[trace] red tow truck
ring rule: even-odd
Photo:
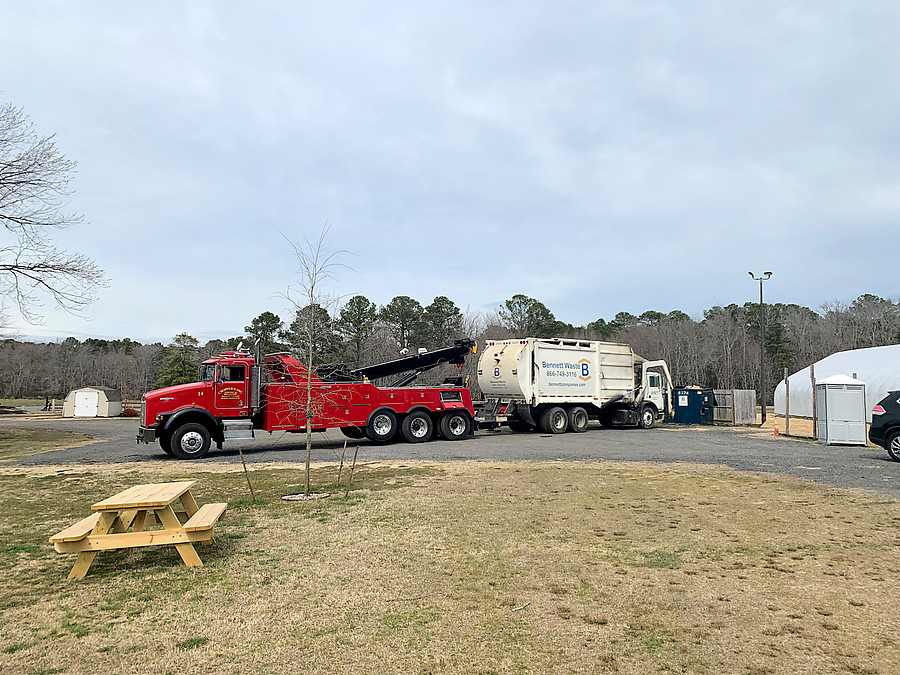
[[[470,393],[459,377],[448,378],[439,386],[407,387],[422,372],[447,363],[462,367],[465,357],[477,349],[474,339],[461,339],[452,346],[411,355],[388,362],[355,369],[342,365],[324,366],[311,372],[294,357],[282,352],[261,357],[242,351],[227,351],[201,364],[199,382],[173,386],[147,392],[142,398],[138,443],[158,442],[166,453],[181,459],[197,459],[206,456],[213,441],[220,450],[226,440],[253,439],[255,431],[305,433],[308,424],[314,432],[337,427],[352,440],[366,437],[375,443],[387,443],[399,434],[410,443],[429,441],[436,431],[446,440],[460,440],[473,433],[474,411]],[[404,374],[388,387],[378,387],[369,380]]]

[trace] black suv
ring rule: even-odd
[[[873,443],[885,448],[892,459],[900,462],[900,391],[892,391],[872,409],[872,421],[869,432],[869,440]]]

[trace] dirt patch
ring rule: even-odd
[[[893,629],[900,574],[897,561],[900,502],[794,479],[690,465],[459,462],[358,464],[350,494],[334,489],[335,466],[315,466],[315,488],[335,493],[314,503],[285,502],[278,498],[302,485],[303,473],[295,467],[252,471],[260,503],[250,504],[242,473],[168,465],[120,465],[115,472],[0,475],[0,569],[9,581],[0,590],[0,662],[12,672],[63,669],[68,673],[117,672],[360,672],[718,672],[751,673],[892,672],[900,656]],[[230,501],[230,509],[212,544],[197,547],[206,567],[187,570],[172,549],[143,549],[101,554],[85,581],[63,581],[74,556],[54,554],[45,537],[83,515],[91,503],[131,483],[195,477],[199,501]]]

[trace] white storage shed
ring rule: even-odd
[[[123,407],[121,394],[118,390],[110,388],[97,386],[98,387],[86,387],[70,391],[63,404],[63,417],[113,417],[121,415]]]
[[[816,381],[816,390],[818,442],[830,445],[867,445],[866,415],[868,410],[866,403],[865,382],[843,375],[835,375]]]
[[[813,364],[817,382],[834,375],[854,375],[866,384],[866,421],[871,422],[871,408],[891,391],[900,390],[900,345],[887,346],[837,352]],[[790,416],[812,418],[814,413],[812,407],[812,387],[810,377],[810,367],[789,375],[790,393]],[[775,415],[785,415],[785,382],[781,381],[775,389]]]

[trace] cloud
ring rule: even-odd
[[[897,293],[890,275],[897,235],[898,132],[896,78],[900,55],[893,33],[900,11],[893,3],[690,3],[600,2],[551,7],[543,3],[333,3],[328,5],[195,3],[181,5],[27,4],[0,8],[3,98],[21,105],[80,167],[73,203],[89,223],[60,237],[69,249],[86,251],[110,273],[113,283],[93,309],[90,325],[57,313],[48,314],[46,334],[84,331],[144,338],[217,330],[236,334],[262,310],[285,311],[276,298],[292,281],[293,264],[281,236],[315,235],[326,221],[333,227],[329,245],[356,253],[335,283],[335,293],[362,293],[381,304],[402,293],[426,303],[439,293],[474,309],[521,292],[540,299],[561,319],[577,324],[627,311],[682,309],[692,315],[714,304],[752,300],[746,269],[771,267],[776,273],[768,288],[779,300],[816,306],[826,299]]]

